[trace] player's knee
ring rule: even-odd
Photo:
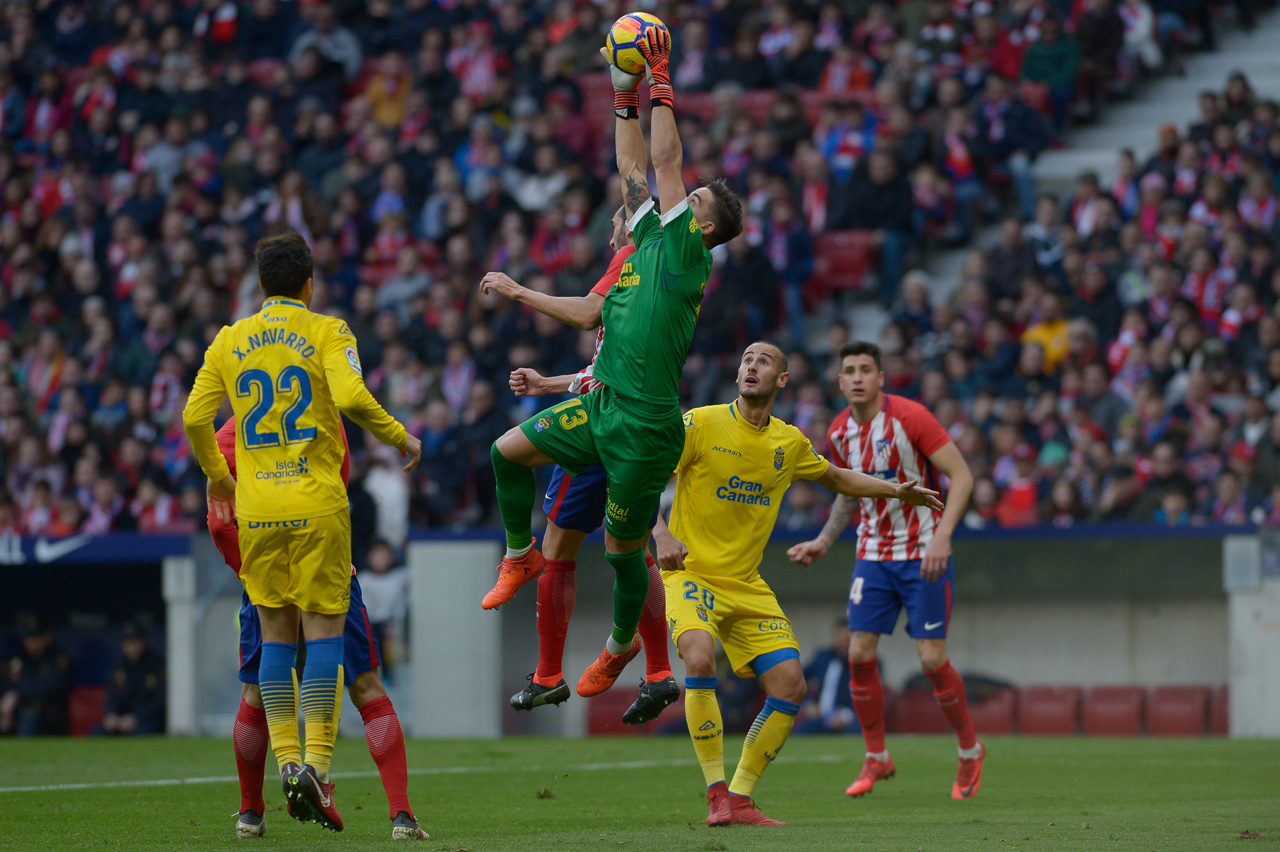
[[[917,645],[922,668],[926,672],[932,672],[946,664],[948,658],[945,644],[932,642],[922,642]]]
[[[387,694],[386,693],[377,670],[372,670],[363,673],[356,678],[349,688],[349,693],[353,703],[357,708],[362,707],[370,701],[377,699]]]
[[[258,709],[262,709],[263,705],[259,688],[256,684],[242,684],[242,698],[247,705]]]
[[[878,635],[861,631],[855,631],[850,635],[849,654],[849,660],[853,663],[867,662],[875,659],[878,641]]]
[[[686,675],[692,677],[713,677],[717,675],[714,653],[714,646],[703,647],[701,642],[689,647],[681,648],[681,654],[685,664]]]
[[[794,704],[802,704],[807,694],[807,687],[802,675],[795,677],[790,677],[774,687],[769,693],[775,697]]]

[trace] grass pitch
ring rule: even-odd
[[[787,828],[706,828],[703,782],[687,739],[674,737],[588,740],[410,741],[410,797],[431,840],[415,844],[420,849],[478,852],[558,850],[685,850],[692,852],[749,852],[753,850],[903,850],[909,852],[964,850],[1280,850],[1280,742],[992,738],[981,793],[968,803],[948,799],[955,768],[955,745],[952,737],[889,737],[899,774],[861,800],[849,800],[842,792],[857,774],[863,745],[857,737],[795,737],[756,790],[763,811],[791,823]],[[337,800],[348,829],[337,836],[293,821],[284,814],[278,786],[267,782],[268,834],[260,840],[238,841],[233,829],[238,797],[230,742],[226,740],[0,740],[0,850],[132,850],[317,848],[362,850],[392,847],[384,794],[362,740],[340,740],[335,759]],[[726,742],[730,764],[740,751],[741,737]],[[58,789],[16,790],[56,785]]]

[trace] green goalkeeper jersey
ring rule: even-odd
[[[650,199],[628,221],[636,247],[603,305],[602,324],[606,330],[593,372],[594,377],[622,398],[622,404],[639,402],[649,415],[678,414],[678,387],[696,323],[702,297],[712,266],[711,253],[704,247],[700,230],[686,199],[659,218]]]

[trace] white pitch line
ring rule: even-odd
[[[238,782],[237,776],[212,776],[181,779],[157,779],[4,787],[0,787],[0,794],[13,793],[63,791],[94,789],[135,788],[193,785]],[[696,761],[685,759],[667,759],[580,764],[557,768],[538,765],[519,767],[514,771],[529,772],[554,771],[561,772],[661,768],[693,765]],[[426,776],[501,772],[508,773],[513,771],[510,766],[454,766],[408,769],[408,775]],[[840,762],[846,759],[835,755],[821,755],[786,761],[790,763],[825,763]],[[353,779],[379,777],[378,771],[332,773],[333,779]]]

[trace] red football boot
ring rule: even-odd
[[[973,798],[979,790],[981,783],[983,764],[985,757],[985,747],[980,742],[981,754],[976,758],[960,758],[956,780],[953,786],[951,797],[956,800]]]
[[[785,822],[770,818],[763,814],[749,796],[730,796],[730,805],[733,825],[778,826],[786,826]]]
[[[706,825],[714,827],[721,827],[731,825],[732,817],[730,805],[730,798],[726,782],[722,781],[708,787],[707,798],[709,811],[706,820]]]
[[[895,774],[896,768],[891,756],[882,761],[868,755],[862,769],[855,782],[846,789],[846,794],[852,797],[858,797],[869,793],[877,781],[890,779]]]

